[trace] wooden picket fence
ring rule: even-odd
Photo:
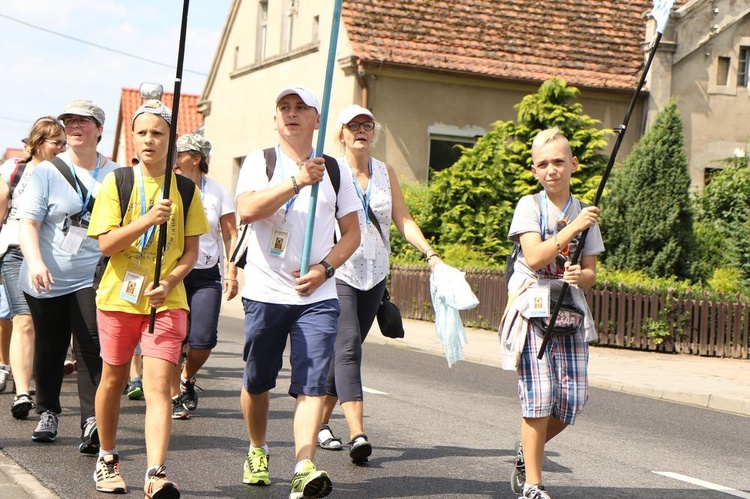
[[[643,289],[632,291],[620,286],[603,285],[586,291],[586,297],[596,323],[599,334],[599,345],[651,351],[744,359],[750,358],[750,303],[739,301],[722,301],[703,296]],[[464,325],[496,331],[507,302],[507,293],[503,272],[496,270],[471,270],[466,272],[466,279],[480,302],[478,307],[461,313]],[[392,266],[389,282],[389,289],[392,299],[399,307],[404,318],[434,321],[429,288],[429,270],[425,267]]]

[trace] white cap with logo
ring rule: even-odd
[[[320,104],[318,99],[312,91],[301,85],[294,85],[283,90],[279,93],[276,99],[277,106],[279,102],[283,97],[294,94],[298,95],[303,102],[308,106],[316,109],[317,113],[320,114],[321,110]]]

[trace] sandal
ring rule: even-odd
[[[330,429],[329,425],[325,424],[320,428],[317,439],[318,445],[320,448],[328,450],[340,450],[344,447],[341,439],[334,436],[331,429]]]
[[[359,464],[367,462],[372,452],[372,447],[368,440],[367,436],[364,434],[358,434],[349,443],[350,448],[349,453],[352,463]]]

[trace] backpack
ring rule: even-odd
[[[240,233],[237,244],[231,256],[231,261],[239,268],[244,268],[246,264],[247,242],[246,236],[249,224],[244,224]],[[338,163],[336,159],[330,156],[324,154],[325,166],[336,195],[338,195],[340,184],[340,171]],[[263,150],[266,167],[266,172],[269,182],[273,176],[275,169],[277,156],[275,148],[267,148]]]
[[[125,216],[134,185],[134,172],[132,167],[122,167],[114,170],[120,204],[121,226]],[[175,174],[177,186],[183,205],[183,211],[184,223],[187,223],[187,218],[189,210],[193,197],[195,189],[195,184],[191,179],[179,174]],[[93,288],[96,291],[109,261],[110,257],[102,255],[99,260],[96,266],[94,275]],[[67,168],[69,177],[71,171]],[[67,181],[71,182],[72,177]]]

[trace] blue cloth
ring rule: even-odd
[[[437,264],[430,277],[430,285],[431,297],[435,314],[435,320],[437,335],[445,350],[446,358],[450,368],[457,360],[464,360],[463,347],[467,342],[466,334],[458,310],[467,310],[475,307],[480,304],[464,277],[464,273],[445,264]]]

